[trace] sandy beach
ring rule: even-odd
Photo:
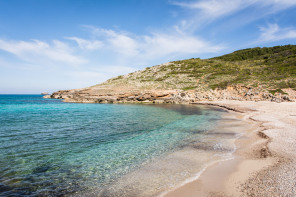
[[[286,102],[280,103],[264,101],[260,102],[248,101],[206,101],[198,104],[212,105],[221,107],[238,112],[242,115],[242,119],[249,121],[252,125],[250,129],[246,130],[244,135],[236,141],[237,150],[234,154],[234,159],[217,163],[207,168],[198,179],[175,189],[163,196],[170,197],[213,196],[296,196],[296,146],[295,142],[296,136],[296,102]]]

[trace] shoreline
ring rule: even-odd
[[[283,131],[289,134],[293,133],[293,126],[296,126],[293,122],[296,118],[296,103],[281,103],[242,101],[208,101],[196,103],[198,104],[214,106],[241,113],[243,119],[253,122],[254,126],[235,142],[238,150],[233,154],[235,159],[219,162],[210,166],[203,172],[199,178],[167,192],[163,197],[175,197],[180,196],[184,197],[197,196],[269,196],[274,194],[281,195],[295,195],[296,191],[292,188],[295,181],[289,184],[282,180],[287,177],[283,171],[286,172],[285,169],[290,169],[294,170],[288,180],[295,180],[296,176],[296,169],[294,168],[295,160],[291,159],[296,146],[294,146],[291,151],[279,150],[279,146],[285,147],[285,143],[281,144],[279,141],[283,142],[287,140],[285,135],[281,136],[279,140],[274,140],[273,132],[274,128]],[[278,175],[284,178],[277,182],[275,180]],[[283,118],[288,117],[293,119],[288,121],[283,121]],[[295,116],[290,116],[292,112]]]
[[[219,131],[220,126],[223,130],[228,131],[228,134],[233,135],[233,131],[237,137],[234,138],[234,142],[232,142],[234,146],[234,150],[226,154],[229,155],[225,157],[207,164],[205,167],[194,176],[177,185],[173,188],[158,195],[159,197],[163,197],[196,196],[205,196],[205,190],[206,184],[202,184],[199,182],[209,181],[207,180],[203,180],[208,178],[208,175],[204,176],[213,170],[210,169],[214,169],[222,164],[229,163],[233,163],[233,161],[237,162],[237,158],[234,157],[237,150],[237,142],[242,136],[244,132],[240,130],[248,129],[246,130],[250,129],[247,121],[243,119],[241,113],[236,110],[227,109],[225,107],[209,105],[205,105],[206,106],[217,108],[220,108],[227,111],[224,117],[221,122],[213,129]],[[221,186],[215,187],[215,191]],[[197,105],[204,105],[204,104],[197,103]],[[217,185],[217,183],[215,180],[215,185]],[[224,119],[229,119],[227,120],[223,120]]]
[[[188,141],[188,144],[180,147],[174,151],[148,162],[139,168],[127,174],[119,179],[110,187],[104,191],[100,192],[99,196],[155,196],[164,195],[167,191],[172,189],[176,186],[180,186],[197,179],[208,167],[213,165],[217,162],[227,160],[231,158],[235,149],[234,141],[241,135],[239,131],[243,128],[248,127],[248,125],[237,117],[238,114],[233,112],[227,112],[224,109],[222,113],[223,118],[220,120],[218,126],[217,124],[205,133],[201,140],[197,139]],[[213,109],[220,111],[220,108],[208,106]],[[222,130],[217,129],[219,125],[223,126]]]

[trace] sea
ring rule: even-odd
[[[0,95],[0,196],[154,196],[161,195],[175,187],[197,178],[206,167],[215,162],[232,158],[232,154],[235,150],[235,140],[242,135],[238,128],[240,121],[232,114],[220,108],[199,105],[149,104],[96,104],[66,103],[61,100],[53,99],[45,99],[40,95]]]

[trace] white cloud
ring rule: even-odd
[[[128,62],[134,64],[138,61],[145,62],[149,62],[149,60],[161,58],[172,55],[179,56],[186,54],[198,54],[215,52],[219,51],[224,47],[221,45],[214,45],[209,42],[205,41],[199,37],[188,34],[179,29],[173,29],[167,33],[154,33],[150,35],[134,35],[127,32],[117,32],[113,30],[98,28],[91,26],[86,26],[91,29],[92,33],[98,37],[104,43],[104,47],[100,50],[107,50],[121,54],[117,58],[129,60]]]
[[[184,3],[185,2],[175,2],[174,4],[182,7],[192,9],[196,9],[201,11],[200,15],[207,16],[205,17],[213,19],[221,16],[230,14],[242,9],[248,6],[253,2],[257,0],[244,0],[246,1],[240,0],[231,0],[233,1],[225,0],[204,0],[202,1],[196,1]]]
[[[251,8],[256,11],[247,17],[245,17],[246,21],[250,21],[255,20],[274,13],[296,6],[296,0],[196,0],[194,1],[189,1],[185,2],[181,1],[173,1],[172,5],[176,5],[190,10],[196,11],[198,12],[194,12],[192,18],[187,21],[187,26],[184,26],[188,29],[193,27],[197,25],[197,24],[210,23],[218,19],[228,16],[230,16],[243,10],[247,8]],[[244,21],[240,21],[240,23],[244,23]],[[180,24],[178,25],[181,27],[183,26]],[[251,20],[247,18],[250,17]]]
[[[273,11],[277,11],[289,8],[296,5],[296,1],[294,0],[268,0],[270,1],[262,0],[257,0],[258,3],[263,5],[266,6],[271,6],[273,7]]]
[[[95,36],[100,38],[100,39],[104,40],[104,45],[109,49],[117,53],[127,56],[134,56],[138,54],[138,50],[139,46],[136,40],[130,36],[127,32],[117,32],[113,30],[100,28],[95,27],[91,26],[84,26],[90,29]]]
[[[40,63],[47,63],[47,61],[60,62],[77,65],[77,64],[81,64],[87,61],[81,57],[74,55],[72,49],[66,44],[58,40],[54,40],[52,44],[37,40],[27,41],[16,41],[0,40],[0,50],[6,51],[15,55],[19,58],[27,62]]]
[[[138,45],[137,41],[130,37],[125,35],[117,34],[116,36],[112,37],[111,36],[108,40],[113,48],[117,50],[116,51],[125,55],[132,56],[137,55],[138,53]]]
[[[107,29],[98,28],[93,26],[85,26],[90,29],[95,36],[102,40],[104,47],[101,48],[101,50],[109,50],[118,53],[122,56],[119,58],[126,58],[132,60],[137,60],[141,59],[147,61],[154,58],[154,59],[171,55],[198,54],[215,52],[219,51],[224,47],[221,45],[214,45],[196,36],[186,33],[180,29],[177,28],[168,30],[167,32],[159,33],[159,32],[148,35],[134,35],[130,33],[126,32],[118,31]],[[183,21],[185,26],[186,21]]]
[[[148,56],[147,58],[159,57],[166,56],[176,55],[176,56],[180,55],[193,54],[198,55],[196,54],[211,53],[217,52],[225,48],[221,45],[214,45],[199,38],[198,37],[184,34],[177,34],[173,35],[167,34],[155,34],[151,36],[144,36],[142,41],[143,45],[143,51],[144,55]]]
[[[8,70],[17,69],[25,71],[34,78],[39,78],[33,74],[40,72],[39,75],[48,80],[54,77],[55,81],[56,86],[60,86],[58,81],[63,81],[64,86],[69,86],[69,88],[82,87],[96,84],[116,76],[129,73],[144,67],[145,66],[151,66],[165,62],[181,58],[192,53],[194,57],[203,53],[217,52],[223,48],[223,46],[217,46],[200,38],[172,28],[171,31],[141,35],[136,35],[126,32],[88,26],[92,34],[91,39],[69,36],[63,41],[55,40],[48,42],[38,40],[22,41],[0,40],[0,50],[8,52],[19,58],[11,58],[8,56],[3,56],[5,61],[0,62],[0,66]],[[18,67],[12,67],[13,61],[17,63]],[[70,43],[74,40],[76,44]]]
[[[75,37],[66,37],[66,39],[72,40],[76,42],[81,49],[92,50],[96,50],[102,47],[103,47],[103,43],[101,41],[97,40],[86,40],[81,38]]]
[[[271,42],[283,40],[288,39],[296,39],[296,29],[294,28],[281,28],[277,25],[279,24],[268,24],[268,26],[266,27],[260,27],[261,34],[257,42]]]

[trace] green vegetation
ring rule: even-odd
[[[268,60],[269,59],[273,59],[277,57],[282,58],[290,56],[294,56],[295,58],[296,50],[296,46],[294,45],[286,45],[284,46],[267,47],[261,48],[259,47],[240,50],[234,52],[229,54],[218,57],[212,58],[213,59],[218,59],[226,61],[232,61],[251,60],[257,60],[264,59]]]
[[[274,90],[269,90],[270,93],[274,95],[275,93],[288,94],[284,92],[280,89],[276,89]]]
[[[210,89],[214,89],[218,88],[223,89],[231,85],[244,85],[256,87],[261,87],[267,89],[272,93],[283,93],[282,88],[291,88],[296,89],[296,45],[287,45],[285,46],[281,46],[247,49],[236,51],[232,53],[218,57],[203,60],[198,58],[194,58],[185,60],[171,62],[170,64],[163,65],[147,68],[141,72],[136,72],[131,74],[127,77],[120,76],[110,81],[110,83],[116,81],[122,83],[129,83],[138,84],[138,87],[167,88],[174,88],[188,90],[199,88]]]
[[[191,90],[197,88],[194,86],[191,86],[182,88],[184,90]]]
[[[124,77],[121,75],[117,77],[112,79],[113,80],[123,79],[122,78]]]

